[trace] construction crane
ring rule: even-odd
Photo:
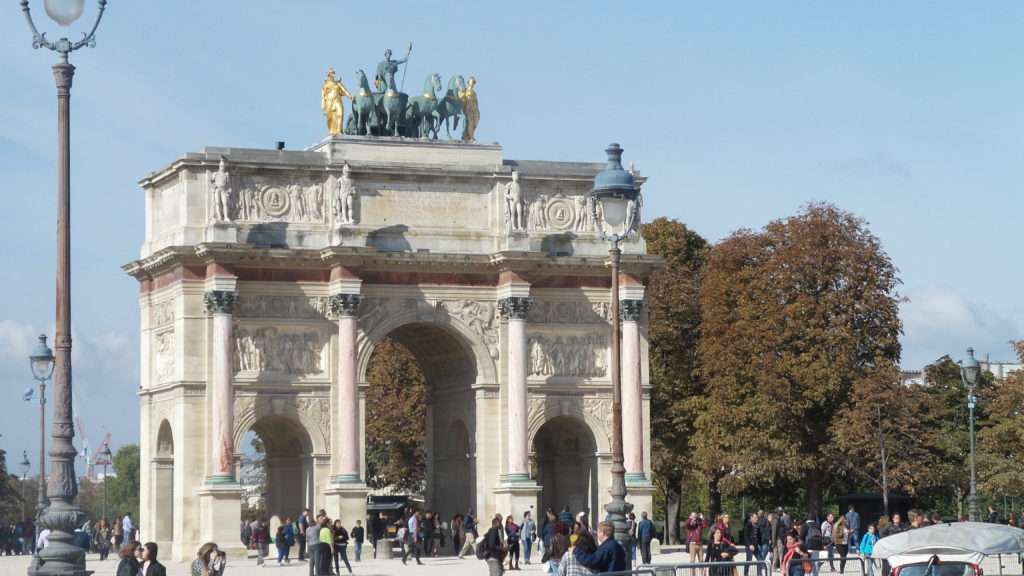
[[[74,418],[75,424],[78,429],[78,433],[81,437],[82,451],[82,456],[87,465],[91,462],[89,457],[90,451],[90,444],[85,429],[79,416],[76,414]],[[87,471],[87,477],[91,480],[93,480],[93,471],[90,464]]]

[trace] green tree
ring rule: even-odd
[[[107,514],[111,517],[119,517],[129,512],[137,522],[139,516],[139,504],[140,482],[139,476],[140,464],[139,446],[135,444],[126,444],[119,448],[113,458],[113,469],[116,477],[104,478],[103,482],[107,484]],[[94,493],[102,500],[103,487],[100,483]]]
[[[941,410],[925,386],[913,384],[905,386],[899,379],[900,374],[894,365],[878,371],[876,378],[866,378],[856,383],[850,402],[838,411],[833,437],[840,458],[834,460],[836,476],[848,478],[852,486],[864,487],[882,494],[887,509],[889,494],[898,493],[914,496],[941,481],[940,469],[944,452],[941,448]]]
[[[978,435],[977,454],[977,465],[981,490],[992,496],[1008,495],[1018,497],[1024,495],[1024,370],[1012,373],[1002,380],[995,382],[987,403],[988,422]],[[1024,362],[1024,342],[1012,342],[1021,362]]]
[[[835,454],[832,443],[840,411],[865,382],[877,382],[899,359],[898,277],[894,266],[862,219],[827,204],[810,204],[794,217],[772,222],[761,231],[740,230],[710,250],[700,292],[702,322],[699,346],[700,376],[706,389],[706,403],[697,421],[696,457],[712,488],[712,504],[715,508],[715,488],[728,495],[790,482],[802,489],[807,510],[820,511],[823,490],[833,482]]]
[[[16,475],[8,473],[6,459],[6,451],[0,449],[0,522],[12,522],[22,516],[24,508],[22,497],[19,491],[20,486],[19,483],[20,479]]]
[[[426,456],[423,446],[426,435],[425,425],[426,382],[413,354],[405,346],[386,338],[374,350],[368,371],[367,411],[366,420],[367,483],[374,488],[388,488],[400,492],[419,493],[423,491],[426,469]]]
[[[651,411],[652,429],[657,431],[652,440],[653,480],[665,496],[667,523],[670,541],[675,541],[676,518],[685,480],[693,471],[691,440],[704,391],[696,377],[697,345],[700,318],[699,299],[700,276],[708,246],[707,241],[678,221],[659,218],[642,226],[641,232],[647,244],[648,252],[662,257],[666,264],[652,275],[648,288],[649,352],[652,388]]]
[[[925,368],[924,375],[928,392],[933,400],[938,433],[936,447],[941,456],[934,470],[937,480],[932,487],[923,494],[922,502],[946,513],[961,517],[965,515],[965,507],[970,485],[969,456],[969,416],[967,404],[967,390],[964,385],[959,365],[948,356],[944,356]],[[976,427],[983,427],[986,417],[986,398],[991,394],[993,383],[991,375],[985,371],[979,378],[976,392],[982,399],[975,411]],[[947,507],[950,502],[954,503],[954,507]]]

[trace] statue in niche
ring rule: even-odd
[[[356,222],[355,217],[355,201],[358,192],[354,185],[351,176],[351,168],[346,162],[343,167],[342,177],[335,182],[334,190],[333,213],[336,223],[341,224],[353,224]]]
[[[231,222],[229,209],[230,199],[230,176],[226,168],[226,161],[222,155],[219,162],[219,166],[218,171],[210,175],[213,208],[211,214],[211,221],[220,223],[225,222]]]
[[[509,223],[511,231],[523,231],[526,229],[525,208],[523,196],[520,184],[518,171],[512,171],[512,181],[507,183],[505,187],[506,219]]]

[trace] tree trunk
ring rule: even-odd
[[[820,517],[821,513],[822,495],[822,487],[818,477],[818,471],[811,471],[810,475],[805,480],[805,505],[808,517]]]
[[[721,512],[721,493],[719,487],[719,480],[717,477],[713,477],[708,483],[710,510],[710,515],[709,520],[718,516]]]
[[[677,532],[677,525],[678,513],[681,496],[678,483],[674,483],[673,486],[665,491],[666,512],[666,524],[664,538],[666,544],[671,543],[678,543]]]

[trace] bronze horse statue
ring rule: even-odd
[[[437,116],[438,100],[436,94],[441,88],[440,76],[435,72],[426,77],[422,93],[409,99],[408,105],[406,109],[406,135],[411,137],[426,138],[432,135],[432,139],[436,139],[439,126],[437,122]]]
[[[449,128],[448,119],[452,117],[453,121],[452,129],[457,131],[458,127],[459,117],[463,112],[462,97],[466,88],[464,78],[460,75],[454,75],[449,81],[447,90],[437,107],[438,131],[442,122],[446,129],[446,134],[451,140],[451,131]]]

